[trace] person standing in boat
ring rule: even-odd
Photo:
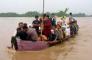
[[[72,16],[72,13],[70,13],[69,16],[69,21],[70,31],[70,35],[73,36],[74,36],[74,28],[73,24],[74,20]]]
[[[43,33],[46,37],[50,37],[49,36],[51,33],[51,25],[52,27],[51,22],[48,15],[44,14],[43,18],[44,16],[43,23],[44,27],[43,25],[44,29],[43,27]]]
[[[35,20],[32,22],[33,26],[33,28],[35,28],[38,35],[39,35],[40,31],[39,33],[39,29],[41,22],[42,21],[40,21],[38,16],[35,16]]]
[[[53,13],[52,16],[51,21],[52,27],[55,27],[56,25],[56,17]]]
[[[70,13],[69,20],[70,30],[71,36],[73,36],[77,33],[78,29],[77,20],[76,20],[72,17],[72,13]]]

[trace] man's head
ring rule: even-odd
[[[43,14],[43,18],[44,18],[48,15],[45,14]]]
[[[28,27],[27,23],[24,23],[24,26],[27,27]]]
[[[27,32],[28,31],[28,27],[24,26],[23,29],[24,32]]]
[[[38,20],[39,16],[37,15],[36,14],[35,19]]]
[[[53,17],[55,17],[55,14],[53,13],[50,15]]]
[[[24,24],[23,22],[19,22],[18,24],[19,28],[21,28],[25,25]]]
[[[72,13],[70,12],[71,17],[72,15]]]
[[[49,15],[45,16],[48,18],[49,18]]]

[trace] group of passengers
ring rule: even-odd
[[[41,17],[43,18],[39,18],[39,16],[35,16],[35,20],[32,22],[32,26],[28,26],[28,24],[26,23],[20,22],[18,25],[17,30],[16,28],[17,31],[15,35],[16,36],[13,36],[11,40],[11,43],[12,47],[11,45],[12,49],[14,47],[17,51],[18,48],[17,43],[17,39],[23,40],[26,41],[36,41],[34,42],[39,41],[45,41],[49,43],[50,44],[52,40],[53,44],[55,42],[60,42],[67,38],[68,38],[75,35],[76,34],[77,34],[78,29],[77,20],[76,20],[72,17],[72,13],[70,13],[69,20],[69,21],[70,22],[66,23],[64,18],[61,18],[61,20],[57,22],[56,23],[57,19],[56,21],[56,17],[53,13],[51,18],[50,16],[49,18],[49,15],[45,14]]]

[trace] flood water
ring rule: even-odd
[[[34,18],[29,18],[21,17],[23,18],[17,17],[19,18],[14,17],[14,18],[9,17],[7,18],[8,17],[2,18],[4,17],[0,18],[0,60],[92,60],[92,51],[91,53],[92,49],[92,17],[84,17],[76,18],[78,21],[79,27],[80,25],[79,34],[77,35],[75,36],[77,37],[71,38],[67,41],[58,45],[51,47],[47,49],[41,51],[37,51],[23,52],[15,52],[14,50],[8,51],[6,47],[10,45],[10,41],[11,37],[16,29],[17,25],[17,23],[22,21],[24,22],[28,22],[26,23],[30,24],[32,23],[32,19]]]

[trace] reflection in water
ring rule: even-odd
[[[91,37],[92,39],[91,35],[92,36],[91,32],[92,33],[91,29],[92,27],[92,20],[91,20],[92,18],[91,17],[87,18],[87,17],[85,18],[77,18],[78,20],[78,22],[80,26],[80,30],[78,35],[73,38],[72,38],[65,42],[55,46],[49,48],[45,50],[39,51],[31,51],[27,52],[29,51],[19,52],[19,51],[17,52],[13,50],[8,50],[6,49],[7,45],[11,44],[9,43],[10,41],[10,36],[12,36],[14,30],[15,30],[17,23],[18,22],[21,20],[22,21],[27,22],[31,24],[32,20],[31,22],[31,18],[0,18],[0,28],[1,28],[3,29],[0,29],[0,34],[1,32],[0,39],[0,60],[92,60],[92,56],[91,58],[92,53],[91,51],[92,49],[91,44],[92,46],[92,42]],[[3,28],[1,27],[5,27]]]

